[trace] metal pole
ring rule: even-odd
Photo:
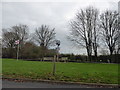
[[[18,62],[19,54],[19,45],[18,43],[17,52],[17,60]]]
[[[57,61],[59,61],[59,45],[57,48]]]
[[[54,55],[53,66],[53,75],[55,75],[56,66],[55,63],[56,55]]]
[[[53,66],[53,75],[55,75],[56,67],[56,66],[55,62],[58,61],[58,55],[60,42],[61,41],[57,40],[56,41],[57,48],[56,49],[57,53],[58,54],[54,55]]]

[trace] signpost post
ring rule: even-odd
[[[18,43],[17,52],[17,60],[18,62],[19,54],[19,45]]]
[[[15,43],[17,46],[17,60],[18,62],[19,52],[19,42],[21,41],[17,40],[16,39]]]

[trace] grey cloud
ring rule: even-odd
[[[82,1],[78,3],[78,2],[44,2],[29,3],[27,2],[4,2],[2,6],[3,6],[2,13],[3,16],[2,19],[3,22],[2,23],[3,28],[9,28],[11,26],[22,23],[23,24],[27,24],[30,28],[30,32],[33,33],[35,28],[40,26],[41,24],[45,24],[50,26],[50,28],[55,28],[56,32],[57,39],[61,40],[61,52],[64,53],[72,53],[72,52],[77,54],[80,53],[85,53],[87,52],[83,49],[79,49],[74,47],[66,38],[69,33],[68,23],[70,19],[74,18],[75,13],[81,8],[83,8],[90,5],[94,5],[102,10],[103,10],[108,7],[109,9],[109,3],[105,2],[94,2],[96,3],[90,2],[82,2]]]

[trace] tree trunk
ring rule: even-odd
[[[88,47],[87,49],[88,61],[91,62],[91,53]]]
[[[95,61],[97,62],[97,58],[98,60],[97,55],[97,50],[94,50]]]
[[[112,63],[113,57],[112,58],[113,54],[113,50],[114,49],[110,48],[110,63]]]

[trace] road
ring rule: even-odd
[[[13,81],[3,80],[2,83],[2,88],[96,88],[92,86],[82,85],[81,85],[75,84],[77,85],[73,84],[59,84],[53,83],[39,82],[17,82]]]

